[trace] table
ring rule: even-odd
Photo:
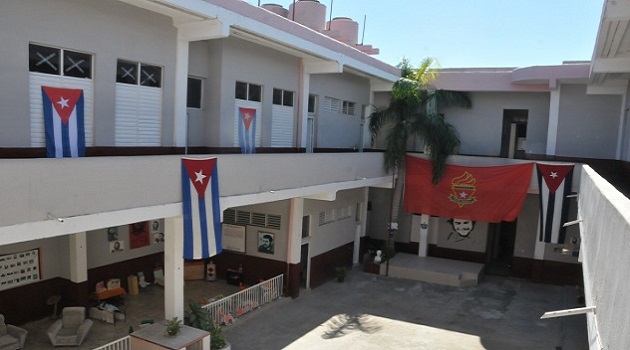
[[[174,336],[165,336],[166,329],[165,320],[140,329],[130,334],[130,341],[131,349],[156,350],[160,350],[164,349],[173,350],[185,349],[187,347],[202,342],[202,349],[210,349],[210,333],[199,329],[183,325],[179,333]]]
[[[99,292],[93,292],[90,297],[95,300],[100,301],[108,299],[119,296],[125,295],[126,293],[125,289],[121,287],[119,288],[110,289]]]

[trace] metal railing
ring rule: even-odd
[[[94,349],[95,350],[130,350],[130,339],[129,335],[124,337],[116,340],[107,344]]]
[[[237,318],[265,304],[281,297],[283,286],[283,276],[282,274],[267,280],[266,280],[232,295],[204,305],[203,308],[208,310],[214,323],[220,325],[226,325],[233,322]]]

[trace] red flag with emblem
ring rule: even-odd
[[[432,166],[430,161],[415,157],[406,156],[406,177],[403,206],[407,212],[418,213],[443,217],[453,217],[484,222],[491,222],[512,221],[516,219],[524,201],[532,176],[533,163],[528,163],[502,166],[475,167],[451,165],[447,165],[445,173],[440,182],[436,184],[432,184]]]

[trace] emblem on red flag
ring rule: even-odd
[[[450,194],[449,199],[453,202],[457,204],[460,208],[468,204],[472,204],[476,201],[476,197],[474,197],[476,190],[476,179],[466,170],[462,175],[454,178],[451,182],[451,186],[452,194]]]

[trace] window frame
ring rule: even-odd
[[[235,81],[235,99],[245,100],[249,101],[258,102],[262,102],[262,85],[251,83],[244,82],[240,81]]]
[[[198,77],[192,76],[188,76],[187,81],[187,99],[186,104],[187,108],[198,109],[203,109],[204,79]],[[198,93],[191,97],[191,81],[198,82]],[[196,102],[193,106],[190,100],[194,98]],[[194,88],[197,88],[195,85]]]
[[[93,76],[94,54],[85,52],[40,44],[29,42],[29,73],[37,73],[63,77],[70,77],[80,79],[85,79],[92,80]],[[45,52],[43,55],[36,51],[38,47]],[[34,56],[39,54],[39,61]],[[76,68],[81,74],[75,73]],[[54,55],[57,57],[50,57]],[[56,67],[52,64],[56,64]],[[40,66],[43,68],[38,68]]]

